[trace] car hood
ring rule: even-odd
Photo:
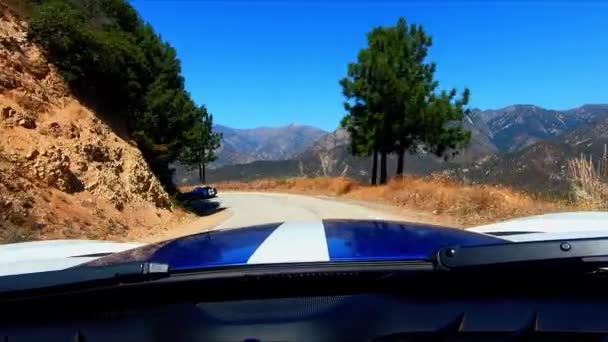
[[[313,221],[274,223],[245,228],[218,230],[180,238],[104,257],[89,263],[89,265],[108,265],[132,262],[150,262],[167,264],[172,271],[186,271],[204,268],[261,264],[366,261],[395,260],[429,260],[440,248],[450,246],[471,246],[507,243],[506,239],[459,229],[412,223],[368,220],[320,220]]]
[[[510,220],[463,230],[437,226],[411,223],[367,220],[333,220],[273,223],[264,225],[234,229],[216,230],[152,244],[78,240],[51,240],[0,245],[0,276],[4,275],[59,270],[82,264],[91,265],[109,265],[130,262],[155,262],[167,264],[173,271],[190,270],[211,267],[240,265],[336,261],[411,260],[429,260],[438,249],[449,246],[463,246],[486,245],[543,240],[554,240],[599,237],[608,237],[608,213],[598,212],[578,212],[540,215]]]

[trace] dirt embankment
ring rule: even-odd
[[[508,188],[483,185],[468,186],[440,177],[419,178],[407,177],[391,180],[387,185],[371,187],[346,178],[317,177],[310,178],[267,179],[248,182],[228,182],[217,184],[219,191],[223,190],[284,192],[317,195],[325,195],[397,206],[403,210],[417,210],[444,217],[466,227],[505,219],[557,211],[576,210],[576,207],[568,203],[543,201]]]
[[[173,207],[169,197],[149,169],[140,152],[133,143],[125,140],[98,118],[95,113],[79,103],[69,92],[55,68],[47,63],[40,49],[28,41],[26,36],[27,26],[0,3],[0,242],[58,238],[77,238],[122,240],[147,239],[185,221],[191,220],[193,216]]]

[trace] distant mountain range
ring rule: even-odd
[[[435,171],[443,171],[471,182],[496,183],[514,186],[526,190],[560,194],[567,190],[568,186],[565,178],[565,166],[568,160],[582,153],[597,155],[603,153],[604,144],[608,143],[608,105],[586,105],[568,110],[550,110],[532,105],[515,105],[495,110],[473,110],[463,123],[472,133],[472,138],[468,146],[448,161],[429,155],[407,155],[405,163],[406,172],[422,175]],[[334,176],[343,175],[364,181],[368,181],[371,163],[371,159],[352,157],[349,151],[349,134],[342,129],[327,133],[309,126],[290,125],[285,127],[236,130],[221,126],[218,130],[225,133],[224,149],[220,153],[221,166],[209,172],[209,181],[214,182],[228,180],[246,180],[265,177],[313,176],[323,175]],[[181,183],[191,182],[194,177],[187,173],[178,173],[176,180]],[[389,172],[393,172],[396,162],[392,156],[389,160]]]
[[[292,124],[291,125],[280,127],[262,127],[250,129],[236,129],[220,125],[214,126],[214,131],[222,133],[223,137],[221,143],[221,147],[217,150],[218,160],[213,164],[217,167],[227,165],[250,163],[257,160],[281,160],[288,159],[303,151],[328,132],[318,128],[304,125]]]
[[[474,111],[467,119],[467,126],[475,128],[483,135],[501,152],[514,152],[539,141],[549,139],[576,128],[608,116],[608,105],[586,105],[573,109],[562,111],[545,109],[534,105],[515,105],[496,110]]]
[[[597,116],[590,122],[566,131],[559,135],[542,140],[516,151],[507,153],[491,154],[479,159],[477,162],[463,165],[447,170],[453,175],[459,178],[479,183],[500,184],[508,185],[527,191],[560,197],[571,189],[567,177],[567,161],[582,155],[598,160],[608,153],[608,116],[605,111],[603,115]],[[585,108],[586,113],[606,110],[607,106]]]

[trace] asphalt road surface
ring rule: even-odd
[[[427,219],[398,213],[394,210],[384,210],[379,206],[372,207],[359,203],[320,197],[315,197],[291,194],[273,193],[238,192],[222,192],[213,201],[218,202],[220,207],[226,209],[228,213],[226,220],[219,224],[216,228],[234,228],[274,222],[293,221],[307,221],[334,218],[367,219],[422,221],[428,221]]]

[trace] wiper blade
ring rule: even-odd
[[[100,285],[122,283],[138,281],[143,281],[169,276],[169,267],[165,264],[143,262],[135,262],[116,265],[104,266],[78,266],[62,270],[5,276],[0,278],[0,295],[20,291],[40,290],[61,287],[70,287],[75,286],[82,287],[88,285]]]
[[[440,249],[436,256],[437,265],[438,269],[460,269],[476,267],[521,264],[519,263],[536,264],[540,265],[548,263],[557,262],[564,264],[569,261],[581,264],[601,264],[608,265],[608,238],[594,238],[592,239],[580,239],[565,241],[539,241],[468,247],[451,247]]]

